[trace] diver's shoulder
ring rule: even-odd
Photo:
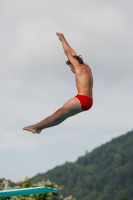
[[[89,65],[85,63],[83,65],[85,69],[86,67],[86,69],[91,71],[91,69]]]
[[[86,63],[81,64],[84,65],[86,67],[90,68],[90,66]]]

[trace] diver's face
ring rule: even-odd
[[[75,73],[75,70],[72,64],[70,64],[71,71],[74,73]]]

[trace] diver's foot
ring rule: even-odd
[[[25,127],[24,126],[23,130],[26,130],[31,132],[35,134],[35,133],[39,134],[41,131],[42,130],[37,128],[33,125]]]

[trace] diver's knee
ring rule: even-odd
[[[56,111],[53,115],[54,118],[56,118],[56,120],[65,119],[66,117],[67,112],[66,109],[65,109],[62,107]]]
[[[59,110],[58,117],[61,119],[66,119],[71,116],[70,111],[67,109],[63,107],[62,106]]]

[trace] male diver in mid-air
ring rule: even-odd
[[[78,91],[78,94],[74,97],[69,100],[60,108],[54,113],[40,122],[36,124],[23,128],[23,130],[31,131],[33,133],[37,133],[39,134],[43,129],[58,125],[68,118],[81,112],[89,110],[92,106],[93,102],[93,95],[92,91],[93,85],[93,79],[90,67],[85,63],[84,63],[82,58],[76,54],[76,53],[70,46],[66,40],[63,34],[57,32],[56,34],[59,38],[62,43],[63,49],[68,59],[69,60],[65,63],[70,66],[71,70],[75,75],[76,82],[76,86]]]

